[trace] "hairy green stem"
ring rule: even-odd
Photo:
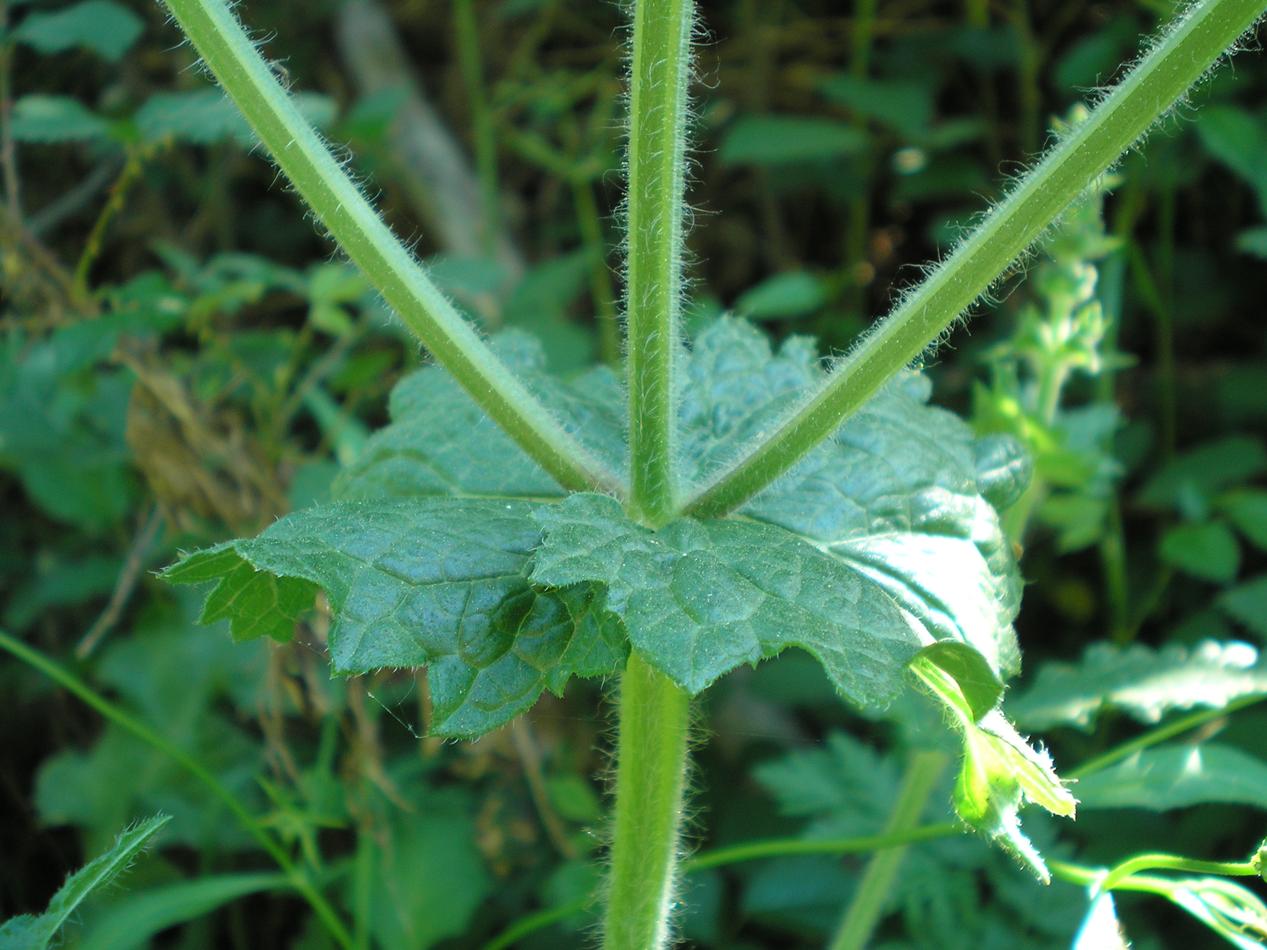
[[[605,470],[549,413],[464,320],[388,228],[341,167],[312,126],[303,118],[224,0],[165,0],[167,7],[226,92],[231,97],[282,170],[322,224],[441,365],[445,367],[483,410],[566,489],[620,491],[619,477]]]
[[[674,368],[682,290],[685,152],[693,0],[638,0],[634,8],[628,150],[626,301],[631,496],[638,514],[655,525],[674,514]]]
[[[35,649],[0,630],[0,647],[58,684],[108,720],[131,733],[187,771],[216,797],[284,872],[290,885],[306,900],[330,935],[340,947],[350,950],[354,945],[351,935],[335,910],[284,850],[230,790],[196,758],[99,694],[77,677]]]
[[[905,845],[877,851],[868,862],[856,891],[829,946],[833,950],[859,950],[869,945],[872,935],[886,908],[886,901],[899,872],[907,850]],[[908,764],[886,830],[888,834],[895,835],[915,829],[933,791],[949,759],[942,751],[915,751]]]
[[[604,928],[605,950],[656,950],[668,944],[673,893],[677,876],[680,829],[683,813],[689,725],[689,696],[635,653],[631,656],[620,686],[618,758],[613,841]]]
[[[656,527],[675,512],[673,469],[675,412],[674,371],[681,289],[685,137],[693,0],[636,0],[633,13],[628,161],[626,306],[630,450],[630,514]],[[624,672],[620,690],[615,813],[604,932],[606,950],[655,950],[668,944],[682,820],[689,726],[689,695],[633,653]]]
[[[830,434],[896,373],[922,353],[1043,235],[1053,222],[1202,77],[1262,15],[1267,6],[1262,0],[1198,0],[1161,35],[1123,80],[1026,175],[955,250],[842,360],[822,387],[765,438],[711,480],[685,506],[694,515],[719,516],[737,508],[786,471]]]

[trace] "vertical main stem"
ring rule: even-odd
[[[632,501],[635,513],[651,524],[662,523],[674,514],[673,433],[675,418],[673,374],[682,286],[685,151],[690,44],[693,14],[692,0],[638,0],[634,9],[628,151],[626,306]]]
[[[884,912],[886,900],[901,867],[907,848],[899,847],[876,852],[869,860],[858,888],[830,945],[830,950],[861,950],[869,944],[872,935]],[[905,772],[886,832],[894,834],[909,830],[918,824],[939,778],[947,763],[947,757],[943,752],[926,750],[914,753]]]
[[[629,102],[626,304],[631,480],[628,514],[655,528],[674,517],[673,440],[675,422],[674,369],[682,278],[685,148],[693,0],[635,0]],[[656,950],[668,944],[682,818],[689,725],[689,695],[632,652],[621,683],[614,832],[604,929],[605,950]]]
[[[682,820],[689,725],[689,696],[633,653],[622,679],[619,710],[620,718],[614,837],[604,930],[604,950],[655,950],[668,944],[673,892],[678,869],[679,831]]]

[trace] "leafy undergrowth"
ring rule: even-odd
[[[863,890],[905,784],[906,764],[930,755],[942,762],[879,910],[875,947],[1111,947],[1120,923],[1136,944],[1260,945],[1265,923],[1252,858],[1266,809],[1267,449],[1262,394],[1267,352],[1258,317],[1265,222],[1261,56],[1206,82],[1183,121],[1123,163],[1105,206],[1092,200],[990,310],[734,518],[676,521],[653,533],[601,494],[564,495],[401,332],[364,280],[330,254],[251,150],[252,137],[231,104],[202,85],[155,10],[108,1],[11,3],[2,48],[19,200],[4,181],[0,365],[0,620],[87,691],[16,661],[0,664],[7,712],[1,730],[0,914],[69,946],[330,946],[326,928],[295,882],[311,882],[368,945],[478,947],[509,931],[526,949],[580,945],[592,935],[607,819],[602,779],[611,725],[599,707],[631,649],[699,698],[698,807],[676,926],[698,947],[823,946]],[[1131,56],[1153,13],[1123,2],[1097,6],[1095,27],[1044,8],[882,9],[874,29],[836,4],[710,9],[693,202],[726,222],[697,230],[679,450],[683,480],[704,480],[822,374],[818,352],[843,352],[919,260],[936,257],[997,187],[997,171],[1037,151],[1049,122]],[[483,101],[506,205],[437,217],[406,139],[413,93],[361,83],[334,52],[349,25],[292,2],[248,8],[262,32],[280,30],[305,114],[354,151],[402,231],[420,231],[431,274],[523,377],[596,457],[623,471],[625,399],[612,365],[619,357],[611,260],[619,95],[615,8],[514,1],[479,8],[484,84],[430,38],[450,36],[449,4],[393,9],[437,108],[474,152],[486,146],[467,126]],[[119,831],[154,813],[172,816],[120,886],[82,887],[129,862],[110,850]],[[964,826],[960,812],[1044,860],[1050,886]],[[1156,888],[1093,893],[1120,862],[1165,850],[1125,878]],[[188,754],[248,816],[159,746],[155,736]],[[169,578],[211,589],[206,601],[153,576],[189,550]],[[1065,374],[1056,401],[1040,399],[1044,372]],[[479,240],[491,219],[513,250]],[[273,842],[295,873],[278,868],[261,841]]]

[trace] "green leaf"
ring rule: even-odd
[[[1008,699],[1009,714],[1022,726],[1038,731],[1069,724],[1089,731],[1100,712],[1108,708],[1119,709],[1141,722],[1158,723],[1167,712],[1197,707],[1220,708],[1241,697],[1267,693],[1267,664],[1252,645],[1237,642],[1221,643],[1207,641],[1192,647],[1173,645],[1158,650],[1138,644],[1123,648],[1105,644],[1091,645],[1078,664],[1045,663],[1031,688]]]
[[[734,308],[737,314],[755,320],[787,319],[808,316],[819,310],[828,300],[828,289],[822,280],[804,271],[792,271],[767,278],[741,295],[735,303]]]
[[[1121,762],[1080,779],[1077,788],[1080,802],[1085,809],[1128,808],[1162,811],[1210,803],[1246,805],[1267,809],[1267,763],[1236,748],[1214,743],[1198,745],[1175,745],[1146,749]]]
[[[374,861],[369,888],[374,897],[369,924],[378,946],[396,948],[427,948],[468,931],[475,913],[494,887],[477,846],[479,830],[466,795],[457,789],[428,789],[408,812],[395,809],[385,830],[386,847],[369,846]]]
[[[1219,607],[1229,615],[1259,637],[1267,640],[1267,575],[1261,575],[1220,594],[1217,600]]]
[[[654,533],[628,520],[612,498],[582,494],[534,513],[546,530],[532,578],[547,587],[599,582],[609,591],[608,607],[624,619],[633,645],[653,665],[693,693],[742,663],[753,664],[794,644],[816,655],[841,693],[863,706],[884,706],[905,688],[905,665],[920,648],[936,640],[962,640],[979,650],[1000,679],[1016,669],[1017,653],[1011,622],[1020,596],[1011,549],[1001,534],[996,512],[980,494],[973,437],[965,425],[950,414],[926,407],[927,382],[910,376],[888,387],[789,474],[755,499],[737,519],[704,522],[683,518]],[[683,368],[685,380],[680,408],[681,457],[694,463],[686,478],[703,479],[749,436],[772,424],[791,401],[822,375],[810,341],[795,338],[773,355],[764,336],[738,320],[721,320],[701,334]]]
[[[231,902],[261,892],[287,892],[291,885],[284,875],[268,872],[257,872],[211,876],[147,889],[141,893],[127,895],[115,901],[107,910],[90,920],[83,938],[75,945],[80,950],[128,950],[150,946],[150,941],[162,931],[203,917]]]
[[[883,825],[892,809],[899,785],[899,776],[893,760],[884,757],[872,746],[848,734],[833,731],[821,747],[796,750],[780,758],[762,763],[753,769],[752,776],[774,798],[782,815],[818,817],[822,819],[811,829],[841,837],[866,834]]]
[[[842,694],[862,706],[886,705],[902,687],[901,667],[920,645],[920,630],[896,606],[880,586],[828,554],[774,526],[734,520],[705,522],[682,518],[656,533],[627,519],[618,502],[607,496],[578,492],[555,506],[543,506],[534,512],[545,533],[532,574],[533,583],[553,588],[597,582],[607,590],[607,607],[625,622],[633,648],[680,686],[695,695],[734,667],[773,656],[789,646],[799,646],[816,656]]]
[[[449,734],[474,734],[528,707],[543,687],[559,691],[569,675],[597,675],[613,670],[625,656],[624,626],[647,658],[693,692],[729,670],[798,644],[818,657],[839,689],[864,706],[881,706],[905,689],[906,662],[935,639],[970,642],[1000,679],[1015,669],[1018,656],[1011,624],[1020,593],[1012,553],[980,488],[976,447],[969,429],[952,415],[927,407],[928,383],[911,376],[888,388],[784,480],[757,498],[741,518],[715,522],[680,521],[656,535],[627,520],[614,498],[583,494],[566,498],[548,476],[503,436],[444,372],[427,368],[401,383],[391,397],[392,425],[373,436],[335,488],[336,497],[376,501],[314,508],[292,515],[253,541],[237,541],[193,556],[169,571],[170,579],[189,582],[217,579],[205,616],[232,618],[236,636],[285,636],[307,593],[300,586],[284,589],[274,575],[324,587],[336,616],[329,647],[336,671],[348,673],[388,666],[429,665],[439,728]],[[809,341],[791,340],[775,356],[762,335],[741,321],[722,320],[703,332],[683,365],[689,383],[679,407],[684,458],[696,462],[690,477],[703,477],[822,375]],[[600,368],[568,384],[544,375],[542,349],[523,334],[501,334],[496,349],[562,421],[616,468],[623,465],[624,395],[614,375]],[[421,585],[373,560],[394,555],[433,568],[443,552],[448,588]],[[449,602],[459,592],[478,614],[474,622]],[[541,522],[550,535],[533,560]]]
[[[83,901],[95,891],[113,880],[126,870],[158,831],[170,820],[169,816],[159,815],[136,824],[119,834],[111,848],[70,876],[50,901],[44,913],[38,916],[23,915],[6,921],[0,928],[0,950],[44,950]]]
[[[217,586],[207,597],[198,622],[206,624],[228,619],[234,641],[243,642],[267,636],[282,643],[292,639],[297,618],[312,606],[315,588],[312,583],[292,577],[279,577],[254,567],[237,553],[236,542],[229,542],[190,555],[165,570],[161,576],[174,584],[196,584],[217,581]]]
[[[910,139],[919,139],[924,135],[933,117],[935,88],[930,83],[887,79],[873,79],[842,74],[823,82],[820,88],[826,98],[846,106],[857,115],[882,123]]]
[[[943,641],[926,646],[910,662],[911,669],[946,707],[954,711],[961,722],[969,725],[977,723],[998,705],[1003,695],[1003,685],[980,653],[968,645],[952,641]]]
[[[76,99],[65,96],[33,94],[21,97],[14,103],[10,128],[14,140],[18,142],[56,144],[70,142],[97,141],[108,137],[110,129],[109,122],[95,114]]]
[[[1020,499],[1031,482],[1034,470],[1034,459],[1018,439],[1005,433],[996,433],[979,437],[974,446],[978,485],[981,493],[999,512],[1004,511]]]
[[[13,37],[44,54],[58,53],[75,48],[84,48],[110,61],[117,61],[131,48],[142,32],[143,23],[132,11],[111,0],[86,0],[53,12],[29,14],[14,31]]]
[[[129,511],[135,495],[125,431],[132,381],[130,373],[96,365],[115,344],[109,334],[88,338],[78,330],[108,321],[87,321],[79,326],[63,328],[41,341],[28,344],[17,332],[0,341],[0,469],[14,471],[37,506],[58,520],[95,535],[119,523]]]
[[[979,481],[976,444],[970,429],[952,414],[926,405],[930,384],[918,375],[898,376],[789,472],[742,509],[742,516],[786,529],[874,582],[934,640],[960,640],[979,649],[1002,679],[1013,674],[1020,662],[1011,622],[1019,606],[1020,588],[1012,548],[1001,531],[997,513],[981,492],[993,484],[989,473]],[[680,429],[683,459],[696,461],[685,475],[699,481],[708,477],[746,441],[777,422],[805,388],[817,385],[824,371],[812,345],[806,338],[792,338],[774,355],[765,337],[741,321],[721,320],[699,336],[685,370]]]
[[[209,145],[232,140],[247,149],[255,144],[256,139],[247,122],[231,101],[218,89],[209,88],[190,91],[155,93],[136,112],[135,121],[143,138],[148,141],[157,141],[170,137],[176,141],[197,145]],[[329,126],[335,115],[335,105],[329,97],[315,93],[299,92],[294,95],[296,105],[308,120],[319,127]]]
[[[1202,110],[1196,124],[1199,139],[1208,152],[1258,191],[1265,211],[1267,211],[1267,135],[1261,119],[1242,109],[1232,106],[1215,105]]]
[[[730,126],[719,148],[719,158],[723,165],[747,165],[770,166],[831,161],[862,152],[868,147],[868,139],[865,133],[845,122],[823,118],[773,115],[742,116]]]
[[[996,709],[982,719],[980,724],[964,727],[964,759],[955,787],[953,798],[956,811],[966,823],[1011,853],[1043,882],[1050,879],[1044,860],[1021,829],[1019,813],[1024,802],[1033,803],[1058,816],[1073,817],[1078,803],[1055,772],[1049,755],[1032,747]]]
[[[311,507],[280,520],[255,539],[233,541],[189,556],[163,573],[173,583],[218,582],[207,598],[202,621],[230,617],[237,638],[280,633],[311,600],[312,584],[324,589],[336,618],[329,637],[330,662],[338,673],[359,673],[386,667],[428,667],[437,734],[473,736],[495,728],[529,707],[546,687],[561,693],[569,674],[595,675],[613,672],[623,660],[622,633],[589,590],[537,593],[527,584],[528,559],[539,538],[530,502],[433,497],[371,503],[353,502]]]
[[[1024,802],[1031,802],[1058,816],[1073,817],[1077,803],[1056,773],[1047,753],[1032,748],[997,708],[1004,689],[982,656],[968,645],[947,641],[928,646],[911,661],[911,669],[932,695],[952,714],[952,720],[963,738],[963,757],[953,796],[955,810],[966,823],[1013,854],[1045,883],[1050,875],[1038,851],[1020,829],[1019,811]]]
[[[1164,533],[1159,546],[1159,554],[1162,561],[1196,577],[1216,583],[1228,583],[1235,578],[1240,566],[1240,550],[1232,531],[1222,521],[1210,521],[1196,524],[1185,524],[1170,528]]]
[[[1189,495],[1208,500],[1223,488],[1241,483],[1267,471],[1267,451],[1260,440],[1245,436],[1232,436],[1209,442],[1184,452],[1168,464],[1144,485],[1140,495],[1141,501],[1152,507],[1178,507]]]
[[[1267,492],[1260,489],[1243,489],[1230,492],[1219,501],[1219,507],[1230,523],[1253,545],[1263,550],[1267,550]]]

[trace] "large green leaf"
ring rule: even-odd
[[[532,590],[527,583],[529,557],[539,538],[530,502],[433,497],[376,502],[345,502],[305,509],[277,522],[257,538],[234,541],[188,556],[163,574],[174,583],[218,582],[205,601],[203,621],[229,617],[239,638],[281,633],[311,601],[312,584],[324,588],[336,618],[329,637],[330,657],[336,672],[358,673],[385,668],[428,666],[437,733],[469,736],[487,731],[526,709],[547,688],[560,692],[570,674],[594,675],[612,672],[623,659],[622,632],[586,589],[550,594]]]
[[[959,640],[978,650],[1000,680],[1016,670],[1017,652],[1011,624],[1020,591],[1012,556],[987,497],[1011,496],[1023,466],[1005,444],[982,454],[964,423],[927,405],[928,383],[912,375],[890,386],[798,467],[735,518],[704,523],[683,518],[656,535],[629,521],[614,498],[584,494],[568,497],[478,409],[445,373],[430,367],[406,379],[392,395],[390,425],[375,435],[335,487],[342,502],[293,514],[254,540],[237,541],[190,556],[166,573],[176,582],[216,581],[204,618],[230,617],[237,637],[287,637],[314,584],[325,590],[335,614],[329,649],[336,671],[350,673],[385,667],[428,665],[439,730],[469,736],[526,709],[544,687],[558,691],[571,674],[603,674],[616,668],[625,653],[623,626],[649,659],[694,693],[740,663],[753,663],[794,644],[818,656],[840,690],[864,707],[882,706],[904,689],[906,664],[921,647],[938,640]],[[684,357],[680,420],[684,480],[706,477],[822,376],[810,341],[793,339],[773,355],[764,336],[743,322],[725,319],[706,329]],[[567,383],[545,375],[542,348],[523,334],[509,333],[495,341],[501,356],[568,427],[614,468],[624,467],[624,394],[614,374],[599,368]]]
[[[1244,643],[1207,641],[1192,647],[1174,645],[1158,650],[1138,644],[1123,649],[1103,643],[1090,646],[1078,664],[1046,663],[1029,689],[1008,699],[1008,711],[1021,725],[1038,731],[1066,724],[1089,730],[1102,709],[1118,708],[1143,723],[1156,723],[1169,711],[1198,707],[1221,708],[1239,697],[1267,693],[1267,665],[1254,647]]]
[[[23,915],[9,919],[0,928],[0,950],[44,950],[83,901],[94,892],[116,878],[128,868],[153,837],[169,820],[168,816],[160,815],[138,823],[119,834],[114,843],[107,851],[70,876],[50,901],[44,913],[38,916]]]
[[[1267,809],[1267,763],[1233,747],[1212,743],[1194,746],[1176,745],[1147,749],[1117,764],[1080,779],[1077,788],[1080,803],[1087,809],[1114,808],[1134,808],[1162,811],[1209,803],[1240,804]]]

